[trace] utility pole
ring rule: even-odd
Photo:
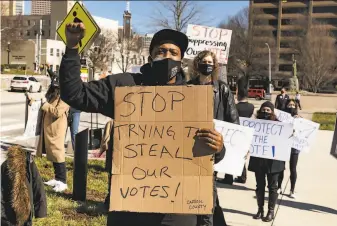
[[[38,33],[39,37],[39,53],[38,51],[39,57],[39,68],[38,66],[39,70],[39,74],[41,74],[40,67],[41,63],[42,59],[41,61],[41,56],[42,42],[41,43],[42,39],[41,41],[42,37],[42,20],[40,20],[40,28]]]
[[[272,93],[271,92],[271,52],[270,47],[268,43],[266,43],[264,44],[268,47],[269,57],[269,75],[268,90],[268,94]]]

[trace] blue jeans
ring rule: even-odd
[[[75,136],[78,132],[79,125],[80,121],[80,117],[81,111],[71,108],[69,112],[70,115],[72,119],[72,121],[70,125],[70,128],[71,138],[73,150],[75,150]]]

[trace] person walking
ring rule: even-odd
[[[298,159],[300,151],[296,149],[292,148],[291,150],[291,154],[289,163],[290,175],[290,179],[291,185],[290,190],[289,197],[294,199],[296,198],[295,193],[295,188],[297,177],[297,167]],[[286,108],[286,112],[290,113],[294,118],[296,118],[300,117],[298,114],[298,107],[297,103],[295,99],[290,99],[287,101]],[[278,191],[281,195],[282,193],[282,184],[284,177],[284,171],[282,171],[279,176],[278,185]]]
[[[100,113],[114,119],[114,91],[116,86],[132,86],[141,85],[145,86],[168,85],[182,85],[186,84],[185,75],[181,68],[182,60],[185,52],[188,46],[188,39],[186,35],[180,32],[169,29],[165,29],[158,32],[154,35],[150,44],[149,51],[151,58],[150,63],[146,64],[141,67],[141,73],[128,73],[116,74],[97,81],[83,83],[80,77],[80,58],[78,52],[78,42],[84,36],[85,28],[83,23],[71,23],[66,25],[66,32],[67,46],[61,62],[60,71],[61,98],[72,107],[82,111]],[[109,213],[107,225],[117,225],[136,226],[140,225],[155,226],[165,225],[176,226],[189,226],[196,225],[197,221],[197,216],[193,214],[174,214],[146,213],[115,211]],[[213,148],[215,154],[224,150],[222,136],[213,129],[200,129],[196,136],[208,140],[207,144]],[[110,138],[110,146],[106,156],[107,156],[106,168],[111,172],[112,155],[112,144],[113,138]],[[112,132],[111,137],[115,134]]]
[[[254,105],[248,102],[248,81],[246,76],[240,76],[237,82],[237,98],[238,102],[236,105],[237,110],[240,117],[242,117],[251,118],[254,113]],[[247,179],[247,172],[246,165],[245,163],[243,171],[241,176],[238,177],[233,181],[237,183],[241,183],[245,184]],[[247,154],[248,155],[249,151]]]
[[[284,88],[281,89],[281,94],[277,95],[275,102],[275,108],[280,110],[285,111],[286,107],[286,102],[290,99],[288,94],[286,93],[286,89]]]
[[[193,79],[187,83],[189,84],[198,85],[212,85],[214,92],[214,119],[216,119],[232,123],[239,124],[239,117],[236,110],[234,98],[227,84],[218,79],[219,67],[218,61],[215,54],[212,52],[206,50],[201,52],[194,58],[193,65]],[[213,219],[213,215],[202,215],[198,216],[198,225],[208,226],[209,225],[226,225],[221,207],[217,205],[218,199],[217,191],[215,182],[216,174],[215,172],[214,177],[214,198],[215,213],[218,213],[215,209],[220,208],[222,215],[214,214],[214,221]],[[214,164],[220,162],[224,158],[225,152],[215,154]],[[221,223],[220,222],[221,219],[223,219]]]
[[[255,219],[261,219],[266,222],[272,221],[274,217],[274,211],[278,196],[277,190],[278,186],[278,179],[279,175],[285,168],[285,162],[276,160],[259,158],[251,156],[249,163],[248,170],[255,173],[256,183],[256,195],[258,207],[258,212],[252,217]],[[274,105],[270,102],[266,100],[261,106],[257,113],[257,119],[277,121],[276,117],[274,113]],[[268,213],[264,218],[264,203],[266,182],[265,181],[265,177],[267,177],[269,194],[268,209]]]
[[[301,96],[299,92],[297,90],[295,97],[295,101],[297,104],[300,110],[302,110],[301,104],[300,99],[301,101]]]
[[[61,100],[60,95],[60,89],[58,79],[57,77],[53,79],[45,96],[42,100],[42,104],[41,109],[43,112],[41,127],[41,134],[39,139],[36,156],[42,157],[42,153],[46,153],[47,159],[53,163],[55,178],[45,182],[45,184],[53,187],[54,192],[62,192],[68,188],[66,180],[67,178],[66,172],[65,153],[64,145],[66,132],[67,128],[67,115],[69,110],[69,106]]]

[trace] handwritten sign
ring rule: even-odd
[[[217,172],[225,173],[237,176],[241,175],[244,166],[245,160],[244,158],[248,151],[250,147],[253,137],[254,129],[235,124],[222,121],[218,120],[214,120],[215,126],[216,131],[217,131],[223,135],[224,145],[226,149],[226,153],[224,159],[215,165],[214,166],[214,170],[219,171]]]
[[[189,24],[187,30],[187,35],[189,38],[189,45],[185,53],[185,59],[193,59],[197,56],[200,51],[208,50],[216,54],[218,61],[223,64],[227,64],[228,60],[230,44],[232,32],[231,30],[217,28],[198,25]]]
[[[195,138],[195,133],[198,128],[213,128],[213,90],[211,86],[165,86],[161,87],[118,87],[115,91],[114,150],[113,152],[110,211],[123,211],[169,213],[204,214],[211,214],[213,206],[213,169],[212,152],[204,142]]]
[[[291,114],[288,113],[277,109],[275,109],[274,112],[275,114],[277,119],[282,122],[287,123],[293,123],[294,119],[291,115]]]
[[[303,118],[295,118],[294,121],[294,128],[295,132],[294,134],[292,147],[296,149],[301,151],[308,152],[315,141],[316,136],[320,125],[319,124]]]
[[[292,124],[268,120],[252,119],[240,117],[240,124],[247,127],[254,128],[255,131],[253,136],[253,140],[251,144],[250,151],[250,155],[261,158],[271,159],[285,161],[289,161],[290,157],[292,141],[293,126]]]
[[[24,137],[34,137],[38,135],[39,135],[40,127],[39,129],[40,124],[39,122],[41,119],[40,111],[41,105],[41,101],[34,101],[30,107],[29,106],[28,114],[28,118],[26,128],[24,133]]]

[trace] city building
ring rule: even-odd
[[[47,15],[51,14],[51,0],[32,0],[31,3],[31,15]]]
[[[250,0],[250,18],[254,18],[255,20],[264,21],[263,26],[259,26],[259,29],[264,30],[272,31],[274,37],[276,42],[276,64],[273,73],[273,79],[280,79],[280,80],[288,78],[292,75],[292,56],[295,52],[291,47],[290,43],[295,40],[294,32],[299,28],[292,22],[302,17],[306,16],[310,25],[314,21],[325,23],[327,27],[336,38],[337,36],[337,1],[327,0],[310,0],[305,1],[295,0],[266,1],[262,0]],[[265,49],[267,55],[268,53],[267,45]],[[249,24],[254,24],[254,21],[253,22]],[[254,12],[254,17],[252,16]]]
[[[11,16],[16,15],[16,1],[1,1],[1,16]]]
[[[16,7],[15,11],[16,13],[14,14],[19,15],[24,15],[24,2],[25,4],[24,0],[19,0],[21,1],[15,1],[15,7]]]

